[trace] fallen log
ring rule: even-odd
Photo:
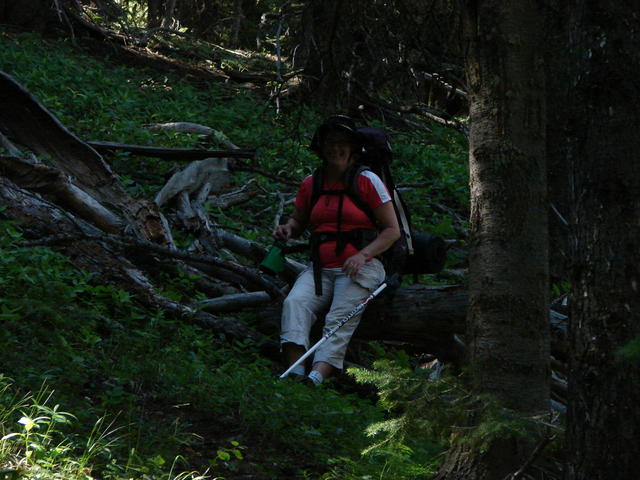
[[[79,188],[58,170],[40,163],[34,164],[17,157],[0,155],[0,174],[10,179],[18,185],[29,190],[45,193],[54,197],[59,204],[65,207],[74,214],[91,222],[106,232],[115,233],[119,231],[122,226],[122,220],[104,207],[92,197]]]
[[[244,185],[238,190],[218,195],[210,195],[207,200],[208,205],[213,209],[217,208],[224,209],[247,202],[256,196],[258,192],[250,189],[251,184],[256,180],[252,179]]]
[[[245,150],[222,150],[179,148],[171,148],[126,144],[104,141],[88,141],[87,144],[94,148],[97,152],[108,153],[118,151],[123,151],[128,152],[134,155],[152,157],[175,161],[184,161],[201,160],[207,158],[241,158],[250,159],[255,157],[255,151]]]
[[[97,234],[77,232],[73,234],[52,235],[44,237],[37,240],[23,243],[24,246],[71,244],[84,240],[90,240],[130,249],[134,249],[141,255],[158,255],[167,258],[178,259],[191,264],[208,264],[230,272],[250,283],[265,289],[272,298],[279,299],[283,297],[283,293],[276,285],[259,273],[256,269],[222,259],[216,256],[191,253],[165,247],[154,243],[121,236],[102,233]]]
[[[0,103],[4,106],[0,111],[0,129],[11,141],[19,146],[24,146],[37,155],[47,159],[46,163],[74,178],[80,188],[98,200],[114,204],[118,204],[128,197],[119,180],[96,151],[72,133],[43,105],[28,91],[24,88],[12,77],[4,72],[0,72]]]
[[[103,233],[94,226],[49,202],[17,186],[9,180],[0,176],[0,216],[17,221],[19,228],[28,240],[22,243],[26,246],[41,243],[36,239],[80,236],[85,238],[71,242],[66,241],[56,246],[56,250],[68,257],[72,265],[81,270],[94,273],[101,283],[115,286],[131,293],[137,301],[151,309],[163,309],[178,317],[195,322],[239,340],[250,338],[257,342],[265,353],[273,354],[277,353],[277,345],[273,340],[248,327],[234,318],[214,316],[178,303],[160,295],[141,269],[123,254],[122,243]],[[157,252],[169,252],[168,248]]]
[[[274,352],[274,338],[279,330],[280,306],[272,303],[269,308],[259,307],[261,311],[256,315],[262,335],[234,319],[220,318],[172,301],[159,295],[138,262],[146,256],[172,257],[196,266],[203,264],[223,270],[240,278],[246,274],[259,286],[267,284],[256,275],[255,270],[208,256],[185,253],[131,238],[105,234],[92,225],[31,193],[22,190],[6,178],[0,177],[0,204],[3,216],[20,222],[26,237],[34,240],[23,245],[43,243],[43,237],[64,239],[56,248],[68,257],[78,268],[95,273],[101,282],[113,284],[134,294],[137,299],[147,306],[165,309],[180,317],[189,316],[234,338],[252,338],[265,345],[265,351]],[[433,354],[445,361],[460,362],[464,355],[464,348],[456,339],[456,335],[464,335],[468,300],[468,292],[464,287],[411,285],[388,292],[370,305],[356,334],[355,340],[382,340]],[[249,256],[265,251],[255,244],[236,236],[227,233],[220,236],[224,245],[231,246]],[[234,309],[248,308],[249,303],[242,301],[235,304]],[[134,248],[133,262],[124,256],[129,248]],[[557,315],[552,318],[556,324],[561,320]],[[265,297],[261,292],[252,297]],[[222,298],[221,303],[229,301]]]
[[[460,362],[464,354],[464,349],[453,335],[464,335],[466,322],[466,313],[468,301],[468,291],[462,286],[449,286],[439,287],[420,285],[413,285],[399,288],[391,292],[384,293],[367,307],[362,320],[354,336],[355,340],[392,342],[425,352],[432,353],[443,360]],[[260,331],[268,335],[275,335],[279,330],[281,310],[279,305],[261,309],[257,314]]]
[[[462,286],[440,286],[410,285],[385,293],[369,305],[354,336],[354,340],[391,342],[413,350],[433,354],[445,361],[461,362],[466,350],[459,339],[464,338],[466,330],[466,318],[469,296],[468,290]],[[257,314],[260,331],[268,335],[275,335],[279,330],[281,309],[278,305],[261,309]],[[562,358],[568,347],[561,330],[556,327],[558,320],[556,312],[550,311],[550,323],[552,331],[552,350],[554,357]]]
[[[0,72],[0,103],[4,106],[0,111],[0,133],[19,149],[23,147],[34,153],[48,165],[70,179],[73,187],[66,188],[86,193],[87,208],[96,211],[98,202],[103,209],[116,210],[124,216],[123,223],[125,227],[130,229],[140,238],[149,240],[165,245],[173,245],[173,240],[166,221],[157,207],[151,201],[132,199],[126,192],[119,179],[97,151],[73,134],[42,104],[12,77],[4,72]],[[73,195],[76,202],[80,195]]]

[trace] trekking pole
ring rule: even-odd
[[[330,330],[315,344],[282,374],[279,378],[285,378],[292,370],[303,362],[329,338],[333,335],[345,324],[351,319],[363,311],[367,304],[387,287],[387,282],[383,283],[373,292],[360,303],[346,316],[335,326]]]

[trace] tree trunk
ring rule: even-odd
[[[233,49],[237,49],[240,45],[239,41],[243,18],[243,0],[234,0],[234,17],[231,32],[229,44],[229,48]]]
[[[570,328],[571,353],[569,383],[566,479],[571,480],[638,479],[640,434],[640,366],[637,346],[634,359],[625,359],[620,350],[635,339],[640,331],[640,248],[640,172],[638,160],[640,149],[640,110],[637,104],[640,92],[637,76],[640,65],[640,4],[636,2],[596,1],[577,0],[574,4],[571,35],[572,94],[571,138],[569,154],[574,190],[572,223],[573,259],[570,279],[572,304]]]
[[[546,130],[547,140],[547,176],[549,199],[549,232],[550,274],[552,283],[560,283],[567,280],[569,260],[569,229],[568,220],[570,216],[570,172],[566,157],[567,117],[566,113],[569,86],[567,65],[569,60],[567,52],[569,23],[568,4],[551,0],[545,0],[546,18],[546,26],[545,35],[548,40],[545,51],[545,67],[547,87],[547,126]]]
[[[172,28],[174,21],[174,13],[176,5],[177,0],[166,0],[165,13],[163,17],[162,24],[163,27]]]
[[[14,25],[36,31],[48,31],[62,27],[64,22],[63,17],[59,13],[51,0],[32,0],[28,1],[0,0],[0,21],[4,24]],[[61,6],[67,3],[66,0],[58,0]]]
[[[548,283],[544,83],[543,66],[537,55],[542,44],[543,18],[536,1],[509,3],[494,1],[467,2],[465,16],[469,44],[467,71],[471,97],[470,126],[471,227],[470,236],[470,294],[467,337],[472,368],[471,380],[475,393],[492,395],[504,406],[525,417],[543,413],[549,409],[549,382]],[[484,453],[467,445],[454,446],[437,479],[501,479],[520,468],[533,448],[530,442],[517,438],[505,438],[495,441]]]
[[[150,28],[159,27],[162,20],[162,13],[164,0],[147,0],[147,27]]]
[[[315,42],[314,38],[315,34],[314,29],[314,0],[306,0],[303,7],[300,24],[301,37],[299,46],[292,58],[292,68],[297,69],[306,65],[312,55],[312,51]]]

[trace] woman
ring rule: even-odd
[[[286,224],[279,226],[274,233],[275,237],[283,241],[300,236],[308,227],[312,234],[312,244],[317,245],[312,255],[316,269],[310,267],[301,273],[284,302],[282,318],[281,342],[288,366],[296,362],[309,347],[309,332],[319,313],[329,309],[325,319],[324,331],[330,329],[343,318],[363,299],[385,280],[385,272],[381,262],[375,257],[390,247],[401,235],[389,192],[379,177],[372,172],[355,170],[359,148],[357,130],[352,119],[343,115],[337,115],[327,119],[317,130],[310,147],[321,158],[323,163],[317,174],[323,189],[313,198],[314,176],[309,176],[303,181],[296,196],[294,212]],[[348,322],[316,350],[308,379],[319,385],[336,370],[341,370],[348,343],[360,320],[361,314]],[[366,206],[373,214],[373,218],[360,208],[344,190],[348,173],[357,175],[354,184]],[[300,365],[291,374],[304,380],[305,368]],[[354,235],[355,232],[368,232],[373,235]]]

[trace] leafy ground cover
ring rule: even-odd
[[[71,267],[65,258],[47,248],[21,248],[19,226],[3,219],[0,211],[0,361],[0,463],[5,477],[72,478],[263,478],[417,479],[430,471],[442,446],[421,439],[382,444],[363,457],[361,452],[379,441],[367,435],[367,427],[388,418],[390,408],[376,402],[373,388],[356,392],[336,383],[317,390],[289,381],[275,381],[282,366],[260,356],[254,344],[229,342],[224,336],[140,307],[128,293],[99,283],[99,279]],[[147,130],[145,124],[189,120],[221,131],[240,147],[258,151],[253,165],[295,182],[312,171],[316,161],[305,146],[321,114],[300,106],[278,116],[263,98],[220,84],[194,85],[177,76],[122,67],[114,60],[94,58],[76,44],[22,33],[2,32],[0,39],[0,69],[14,76],[81,139],[177,147],[202,145],[198,136]],[[450,220],[429,206],[438,201],[463,213],[467,197],[464,141],[451,132],[434,126],[432,134],[405,133],[394,137],[397,176],[405,182],[430,182],[431,187],[405,192],[417,226],[424,231],[454,234]],[[250,204],[211,213],[214,220],[268,246],[277,195],[294,196],[295,187],[246,172],[234,172],[234,184],[241,185],[254,177],[260,192]],[[153,197],[175,164],[120,154],[107,158],[133,195]],[[176,296],[196,294],[188,278],[168,278],[164,290]]]

